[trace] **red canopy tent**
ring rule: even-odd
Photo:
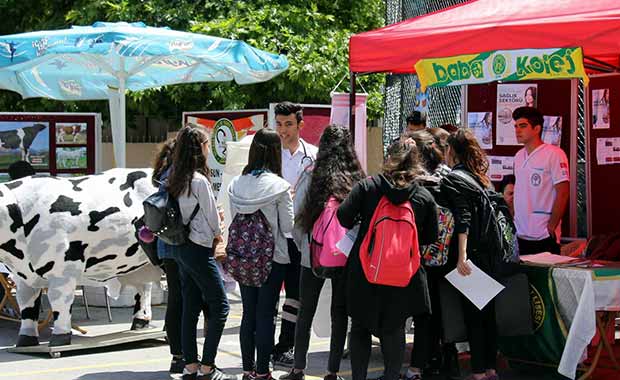
[[[354,35],[350,39],[350,72],[355,73],[388,72],[395,73],[415,73],[414,65],[419,59],[445,57],[496,50],[547,48],[582,47],[587,67],[601,71],[620,71],[620,2],[616,0],[476,0],[375,30]]]

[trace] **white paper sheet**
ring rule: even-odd
[[[500,292],[504,289],[503,285],[496,281],[468,260],[467,263],[471,269],[471,274],[467,276],[463,276],[455,269],[446,275],[445,278],[473,303],[477,307],[481,310]]]
[[[342,251],[346,257],[348,257],[353,246],[357,238],[359,231],[359,225],[356,226],[349,230],[347,232],[343,238],[335,246]]]
[[[597,164],[601,165],[620,164],[620,137],[614,137],[612,138],[597,138],[597,146],[596,150],[597,160]]]
[[[583,259],[566,256],[559,255],[548,252],[541,253],[528,255],[521,255],[520,257],[521,261],[530,263],[551,265],[562,264],[579,261]]]

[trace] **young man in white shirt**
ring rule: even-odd
[[[299,177],[305,168],[313,164],[318,148],[300,138],[300,131],[304,126],[302,106],[288,102],[283,102],[275,105],[276,130],[282,142],[282,176],[290,183],[293,193]],[[296,320],[299,307],[299,290],[301,255],[291,235],[287,236],[290,262],[287,266],[284,284],[286,298],[282,310],[282,319],[280,336],[273,352],[273,358],[274,364],[290,367],[294,364],[293,352]]]
[[[542,140],[543,115],[536,108],[530,107],[520,107],[515,109],[512,116],[515,121],[515,133],[518,142],[525,146],[515,154],[514,168],[516,180],[514,191],[514,199],[515,221],[519,246],[519,255],[525,255],[543,252],[560,253],[559,239],[561,232],[561,220],[565,211],[569,196],[569,172],[567,156],[563,150],[551,144],[545,144]]]

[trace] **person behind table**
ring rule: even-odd
[[[515,109],[512,116],[515,122],[515,133],[518,142],[525,145],[515,154],[514,167],[515,174],[514,201],[515,223],[520,254],[525,255],[543,252],[560,253],[561,220],[565,212],[569,196],[569,170],[567,156],[561,148],[542,142],[542,136],[543,116],[538,109],[531,107],[520,107]]]
[[[501,192],[508,207],[512,217],[514,218],[514,197],[515,175],[505,175],[500,183],[499,188],[500,192]]]
[[[406,287],[383,286],[370,283],[365,276],[360,259],[360,247],[369,228],[371,220],[381,198],[385,195],[392,204],[410,202],[414,212],[419,246],[436,242],[438,235],[438,225],[436,205],[431,194],[416,182],[416,178],[424,173],[419,162],[419,152],[414,143],[409,141],[400,141],[390,145],[381,174],[358,182],[338,209],[337,216],[342,226],[350,229],[360,221],[360,229],[347,261],[346,272],[346,287],[347,309],[352,322],[350,336],[350,354],[353,380],[366,380],[371,350],[371,334],[380,338],[384,365],[384,380],[395,380],[399,379],[405,345],[405,322],[408,317],[430,313],[430,302],[425,269],[421,265]]]
[[[352,144],[351,133],[347,127],[329,124],[322,133],[317,157],[313,169],[304,171],[298,183],[294,205],[296,217],[294,234],[295,241],[302,253],[302,269],[300,282],[301,286],[300,297],[301,305],[296,326],[295,347],[294,351],[295,363],[289,374],[280,377],[280,380],[304,380],[311,329],[318,304],[320,295],[325,279],[315,276],[311,267],[310,251],[308,237],[312,232],[315,223],[323,211],[326,203],[331,196],[341,203],[355,184],[365,176]],[[343,380],[338,375],[346,338],[348,321],[345,296],[345,277],[341,275],[331,279],[332,290],[331,307],[331,332],[329,358],[327,365],[327,374],[323,380]]]
[[[300,136],[300,131],[304,126],[303,111],[300,105],[286,101],[276,105],[274,109],[277,133],[280,138],[282,146],[282,177],[290,184],[293,191],[293,196],[299,178],[304,169],[312,164],[317,154],[317,147],[303,140]],[[295,327],[299,306],[299,287],[301,254],[297,248],[291,234],[286,234],[290,261],[286,266],[286,271],[284,279],[285,300],[282,310],[280,335],[273,351],[273,360],[274,364],[292,368],[294,361],[294,356],[293,352],[295,336]]]
[[[182,343],[182,322],[183,302],[180,277],[178,265],[175,259],[175,246],[169,245],[165,243],[161,239],[157,239],[157,250],[158,256],[162,261],[162,267],[166,275],[166,279],[168,292],[165,319],[165,330],[172,357],[169,373],[182,373],[185,366],[183,358]],[[153,186],[163,189],[165,187],[172,168],[172,162],[174,155],[174,148],[176,143],[176,139],[172,138],[161,144],[153,162],[153,171],[152,180]],[[204,319],[208,321],[208,309],[205,304],[203,310]]]
[[[239,336],[242,356],[243,380],[272,380],[269,363],[274,344],[274,320],[277,312],[276,307],[282,285],[290,259],[285,234],[293,231],[293,202],[290,191],[291,185],[281,177],[281,142],[276,132],[270,129],[263,128],[254,135],[249,151],[248,162],[241,175],[234,178],[228,188],[231,216],[233,220],[237,214],[252,214],[260,210],[268,222],[274,239],[274,246],[271,271],[265,282],[259,287],[240,285],[243,312]],[[251,231],[249,225],[246,230]]]
[[[214,251],[217,244],[222,241],[221,222],[211,184],[208,178],[207,158],[209,150],[209,136],[203,128],[189,125],[180,130],[176,139],[176,145],[170,174],[166,188],[170,195],[178,200],[182,218],[184,224],[189,224],[188,242],[177,247],[175,257],[181,279],[183,303],[182,324],[182,348],[185,364],[182,380],[233,380],[237,377],[224,374],[215,364],[215,358],[229,310],[229,305],[222,279],[214,258]],[[196,333],[198,318],[205,302],[208,306],[209,314],[201,361],[198,361]]]
[[[426,127],[426,117],[419,111],[413,111],[406,119],[407,125],[406,130],[411,131],[424,130]]]
[[[468,260],[488,275],[494,277],[494,252],[490,252],[479,245],[484,228],[482,220],[485,214],[484,199],[481,195],[482,188],[491,188],[492,184],[486,173],[489,165],[485,154],[474,135],[470,129],[460,129],[448,138],[448,162],[453,171],[441,181],[440,190],[454,216],[455,224],[450,250],[458,255],[456,266],[459,275],[467,277],[472,273]],[[494,301],[492,300],[480,311],[469,299],[461,294],[461,301],[471,353],[472,380],[497,380],[496,368],[497,342]],[[448,269],[454,269],[450,260]]]

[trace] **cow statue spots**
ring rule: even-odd
[[[72,179],[36,176],[21,179],[19,183],[0,184],[0,262],[4,263],[15,275],[17,286],[17,299],[21,310],[22,318],[17,346],[38,345],[37,321],[40,305],[36,302],[42,288],[48,288],[48,296],[55,318],[50,346],[68,344],[71,340],[71,308],[75,288],[79,284],[97,282],[102,284],[117,277],[125,284],[133,277],[143,274],[149,278],[135,278],[138,293],[133,326],[145,326],[151,318],[150,299],[152,282],[162,274],[149,263],[147,257],[137,244],[132,221],[143,214],[142,201],[156,190],[150,182],[151,171],[147,169],[113,169],[101,174]]]

